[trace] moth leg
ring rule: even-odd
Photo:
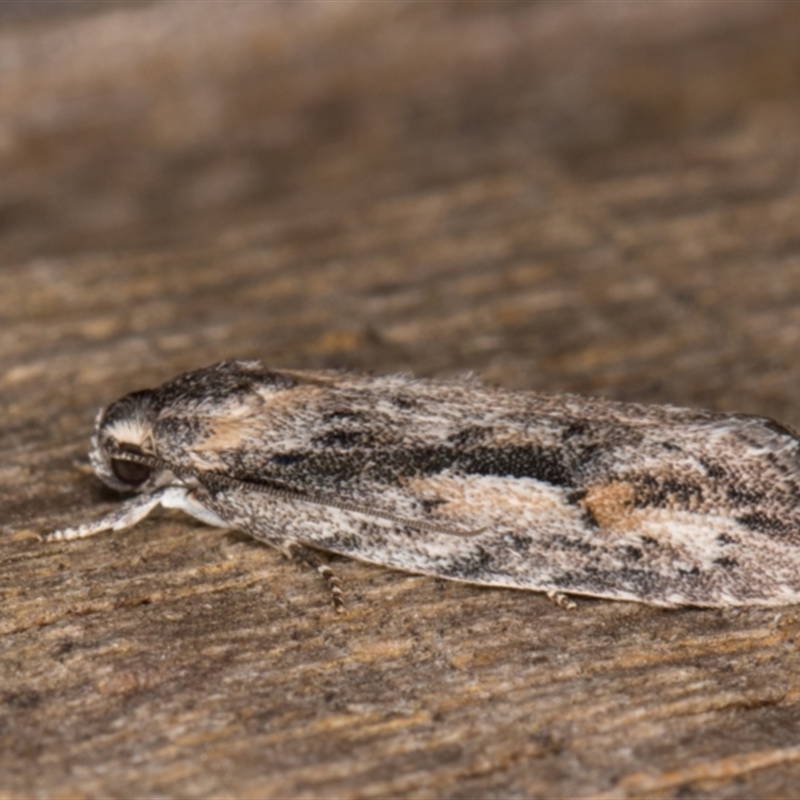
[[[572,610],[577,608],[577,604],[562,593],[554,590],[546,591],[547,598],[558,607],[565,610]]]
[[[325,564],[316,552],[296,541],[289,541],[283,545],[281,549],[289,558],[302,562],[316,571],[325,581],[331,594],[334,608],[337,613],[343,613],[345,609],[344,597],[341,582],[326,563]]]
[[[186,488],[169,486],[148,494],[137,495],[127,500],[101,519],[74,527],[49,532],[41,535],[42,541],[65,541],[89,537],[108,530],[118,531],[134,526],[160,505],[169,508],[184,508],[188,504]]]

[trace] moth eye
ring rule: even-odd
[[[151,468],[147,465],[120,459],[111,459],[111,466],[112,472],[119,481],[134,487],[142,484],[151,476]]]

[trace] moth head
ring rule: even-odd
[[[152,391],[146,390],[130,394],[101,411],[97,416],[90,455],[90,460],[96,474],[110,487],[122,491],[147,490],[163,483],[162,477],[164,469],[154,448],[153,428]]]
[[[262,412],[267,401],[279,393],[295,386],[297,381],[287,374],[269,371],[258,361],[224,361],[209,367],[180,375],[156,388],[132,393],[112,404],[97,416],[90,457],[96,475],[108,485],[116,490],[147,492],[169,485],[194,485],[198,479],[196,472],[209,473],[220,469],[219,453],[239,447],[244,439],[265,424]]]

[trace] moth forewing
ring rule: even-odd
[[[375,377],[333,372],[273,372],[257,361],[227,361],[179,376],[158,388],[133,393],[112,404],[98,417],[91,454],[93,469],[108,486],[138,492],[105,520],[52,534],[63,539],[132,526],[158,505],[179,508],[209,524],[237,528],[314,566],[327,580],[338,604],[342,594],[328,568],[306,548],[338,553],[387,567],[476,584],[637,601],[663,606],[780,605],[800,601],[800,443],[792,431],[767,419],[663,406],[645,406],[563,395],[502,391],[474,381],[444,382],[401,376]]]

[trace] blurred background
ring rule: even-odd
[[[0,309],[6,389],[32,399],[44,370],[65,389],[64,404],[108,399],[91,381],[127,388],[229,355],[257,356],[284,366],[326,365],[439,374],[473,369],[505,385],[760,411],[800,422],[796,409],[800,258],[797,131],[800,120],[800,9],[794,4],[752,3],[30,3],[2,3],[0,41]]]
[[[226,357],[258,357],[277,367],[336,367],[445,376],[474,371],[496,385],[767,414],[800,428],[800,4],[763,2],[267,2],[44,2],[0,1],[0,377],[2,521],[10,530],[71,523],[99,499],[92,479],[76,474],[97,408],[121,395]],[[601,788],[627,768],[600,739],[593,741],[597,781],[570,783],[569,755],[535,791],[526,783],[525,796]],[[667,767],[680,748],[655,728],[640,737]],[[723,739],[732,723],[716,719]],[[299,783],[272,785],[292,794]],[[39,605],[30,619],[49,618]],[[431,692],[446,693],[432,677]]]

